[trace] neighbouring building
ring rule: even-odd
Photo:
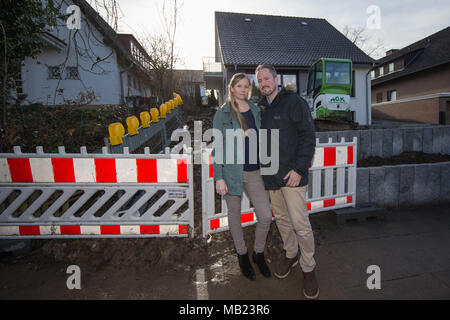
[[[253,81],[253,93],[258,96],[257,82],[254,73],[256,67],[262,63],[274,65],[278,71],[281,85],[292,83],[300,95],[306,90],[308,70],[318,58],[332,58],[351,59],[353,63],[353,88],[350,105],[355,111],[355,121],[362,125],[371,124],[371,102],[370,71],[376,61],[367,55],[324,19],[250,14],[244,13],[215,12],[215,57],[211,59],[204,59],[204,76],[207,89],[214,89],[219,91],[220,103],[224,101],[226,93],[226,87],[233,74],[237,72],[246,72]]]
[[[377,118],[404,121],[410,121],[434,124],[450,124],[450,26],[440,31],[399,50],[389,50],[384,57],[379,60],[377,67],[371,71],[372,82],[372,115]]]
[[[23,63],[21,71],[21,83],[18,89],[18,93],[27,95],[24,104],[39,103],[46,105],[64,105],[77,103],[95,105],[120,104],[131,105],[135,103],[141,103],[152,94],[150,90],[151,77],[150,72],[149,55],[132,34],[117,34],[101,16],[84,0],[62,1],[61,11],[65,13],[69,5],[75,4],[80,8],[81,14],[80,29],[69,29],[64,20],[50,32],[42,34],[41,38],[45,45],[43,51],[34,58],[27,58]]]

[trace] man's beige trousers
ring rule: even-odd
[[[301,267],[304,272],[310,272],[314,270],[316,263],[314,259],[315,248],[314,237],[309,218],[306,201],[306,186],[304,187],[283,187],[278,190],[270,190],[270,196],[273,212],[276,218],[276,223],[282,238],[284,245],[284,249],[286,252],[286,257],[291,259],[296,257],[299,247],[301,255],[300,262]]]

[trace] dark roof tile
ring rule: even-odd
[[[324,19],[296,17],[276,16],[238,13],[216,12],[215,17],[222,54],[225,65],[257,65],[261,63],[268,63],[277,66],[302,66],[307,67],[311,65],[318,59],[323,57],[351,59],[354,63],[371,63],[376,62],[362,51]],[[250,18],[252,22],[246,22],[244,18]]]

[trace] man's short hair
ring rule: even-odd
[[[267,64],[261,64],[256,68],[255,73],[256,75],[260,70],[264,69],[268,69],[269,71],[275,79],[277,76],[277,72],[273,65]]]

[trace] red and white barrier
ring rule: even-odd
[[[320,143],[317,140],[315,154],[310,166],[310,172],[311,176],[308,188],[312,191],[307,193],[307,210],[312,213],[353,206],[354,207],[356,203],[356,188],[357,140],[356,138],[351,142],[346,142],[343,140],[338,143]],[[222,206],[219,213],[216,212],[214,199],[215,195],[214,175],[212,163],[211,149],[207,149],[203,144],[202,152],[203,156],[202,172],[203,220],[203,236],[217,232],[228,230],[228,223],[226,203],[222,199]],[[241,223],[245,226],[251,225],[258,222],[252,208],[249,208],[249,202],[244,193],[242,205]],[[326,179],[322,183],[322,177]],[[321,194],[324,188],[324,195]],[[336,188],[336,192],[332,191]],[[311,192],[312,196],[308,196]]]
[[[187,235],[189,231],[189,225],[66,225],[44,226],[31,226],[22,225],[18,226],[0,226],[0,236],[43,236],[41,237],[50,236],[111,236],[120,235],[124,236],[167,235]]]
[[[0,154],[0,238],[33,238],[136,237],[193,236],[194,225],[193,210],[193,170],[191,154],[178,155],[165,154],[151,155],[148,150],[145,154],[108,154],[104,149],[103,154],[88,154],[83,147],[80,154],[67,154],[61,146],[58,154],[46,154],[39,147],[36,154],[24,154],[16,147],[13,154]]]

